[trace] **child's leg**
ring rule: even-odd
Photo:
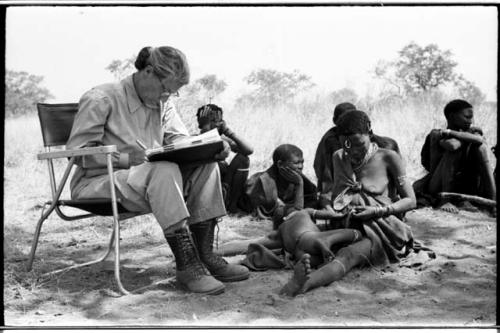
[[[317,270],[311,272],[310,257],[307,253],[298,261],[294,268],[294,274],[291,279],[283,288],[280,293],[286,294],[290,296],[294,296],[300,293],[304,293],[314,288],[327,285],[335,281],[339,280],[349,271],[355,266],[367,260],[370,254],[371,242],[368,238],[363,238],[362,240],[339,250],[336,257],[333,261],[328,263]]]
[[[330,249],[335,245],[346,243],[354,243],[362,239],[362,233],[356,229],[346,228],[344,229],[339,229],[324,231],[318,234],[319,239],[323,241],[327,246]]]
[[[229,212],[237,212],[237,204],[244,191],[244,186],[246,181],[248,177],[250,161],[248,157],[241,154],[237,154],[233,159],[228,167],[228,171],[223,181],[229,184],[228,201],[228,206],[227,208]]]
[[[323,263],[332,261],[335,257],[332,251],[332,246],[356,242],[362,239],[362,235],[357,229],[337,229],[327,231],[306,233],[297,244],[297,248],[295,252],[296,258],[301,258],[304,253],[307,253],[311,255],[310,261],[313,268]]]
[[[237,240],[226,243],[222,245],[216,249],[214,249],[214,253],[225,256],[231,256],[243,254],[246,254],[249,244],[255,243],[260,244],[269,249],[277,249],[282,247],[282,242],[276,229],[269,234],[264,237],[246,240]]]

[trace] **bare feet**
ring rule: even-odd
[[[466,200],[463,200],[458,207],[463,210],[471,212],[479,212],[479,209],[470,202]]]
[[[492,208],[488,209],[489,214],[493,217],[496,217],[497,213],[496,212],[496,207],[490,207]]]
[[[295,296],[300,293],[305,293],[304,287],[306,282],[309,280],[311,271],[310,262],[310,255],[306,253],[301,258],[294,266],[294,272],[292,277],[284,287],[280,290],[280,294],[284,294],[288,296]]]
[[[452,213],[458,213],[459,211],[457,207],[449,202],[440,206],[439,209],[440,209],[444,211]]]

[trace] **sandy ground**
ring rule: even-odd
[[[110,223],[100,219],[75,222],[62,222],[55,216],[46,223],[52,225],[42,234],[34,271],[28,274],[24,269],[34,227],[34,221],[29,228],[6,225],[4,232],[5,324],[9,326],[97,326],[122,325],[253,326],[310,325],[343,326],[442,325],[463,326],[488,326],[496,323],[496,220],[483,213],[474,213],[462,211],[457,215],[429,209],[421,209],[407,213],[407,217],[416,238],[435,252],[437,257],[417,267],[402,267],[397,264],[384,269],[355,269],[347,274],[343,280],[292,298],[278,295],[279,290],[291,276],[291,270],[252,272],[249,280],[226,284],[226,292],[217,296],[204,296],[182,292],[175,287],[175,268],[170,250],[159,234],[160,230],[150,216],[124,222],[123,235],[122,276],[124,285],[131,290],[159,280],[164,282],[129,296],[118,297],[113,281],[112,263],[110,262],[67,272],[50,278],[39,278],[39,273],[67,264],[91,259],[105,249],[106,233],[110,231]],[[271,222],[246,216],[231,216],[224,219],[218,234],[218,243],[264,235],[271,229]],[[35,220],[40,211],[35,206],[30,213]],[[231,262],[237,262],[242,256],[226,258]]]

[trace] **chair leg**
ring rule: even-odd
[[[113,168],[112,163],[111,154],[107,154],[107,165],[108,173],[110,180],[110,186],[111,200],[113,216],[113,226],[115,238],[114,243],[115,247],[114,248],[114,273],[116,282],[119,290],[122,294],[127,295],[131,293],[123,287],[120,276],[120,222],[118,213],[116,193],[115,188]]]
[[[111,235],[110,240],[107,251],[100,257],[96,259],[86,262],[78,264],[71,265],[67,267],[60,269],[48,272],[41,275],[43,277],[56,274],[67,271],[77,268],[83,267],[98,263],[103,261],[108,257],[111,252],[113,243],[114,243],[114,230]]]
[[[120,274],[120,226],[119,224],[120,222],[118,218],[114,216],[113,218],[114,222],[114,230],[113,234],[117,235],[116,236],[114,242],[114,270],[115,280],[117,284],[119,290],[122,294],[126,295],[130,294],[130,292],[124,288],[124,287],[121,281]]]
[[[50,207],[45,214],[42,210],[42,215],[38,221],[37,224],[33,240],[30,254],[27,265],[27,271],[31,271],[32,270],[32,266],[34,259],[39,239],[39,237],[43,223],[54,209],[56,205],[53,203]]]

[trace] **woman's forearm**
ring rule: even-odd
[[[294,186],[296,186],[295,191],[294,209],[300,210],[304,208],[304,192],[303,188],[304,188],[303,182],[299,182],[299,183]]]
[[[409,198],[403,198],[385,207],[386,209],[386,215],[390,215],[403,213],[413,209],[417,206],[416,205],[415,201],[408,197]]]

